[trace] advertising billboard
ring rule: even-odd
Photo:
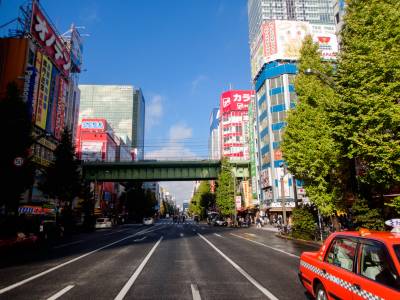
[[[61,134],[64,128],[65,105],[67,88],[67,84],[65,80],[60,76],[59,79],[57,106],[56,114],[55,127],[54,133],[55,137],[59,140],[61,138]]]
[[[252,198],[257,200],[257,186],[256,169],[256,165],[255,156],[256,158],[254,139],[254,118],[255,114],[253,102],[252,100],[249,105],[248,113],[249,119],[249,141],[250,161],[250,165],[251,187]]]
[[[17,79],[26,72],[26,61],[28,45],[28,39],[2,38],[0,40],[0,97],[4,96],[6,93],[8,83],[15,81],[20,89],[23,89],[22,81]]]
[[[87,131],[100,132],[104,132],[106,129],[105,119],[82,119],[81,126],[82,131]]]
[[[29,115],[32,116],[33,111],[34,95],[37,72],[36,68],[33,66],[28,66],[25,72],[24,81],[23,93],[22,95],[23,101],[27,103],[29,108]]]
[[[84,141],[82,142],[81,151],[81,159],[85,161],[100,161],[102,160],[103,146],[104,143],[100,141]]]
[[[50,94],[50,88],[52,69],[52,64],[48,58],[44,55],[43,57],[42,66],[40,74],[40,80],[38,92],[36,112],[35,120],[35,124],[42,129],[46,129],[46,124],[49,98]]]
[[[265,63],[277,60],[297,60],[300,55],[300,50],[305,36],[312,35],[314,42],[318,42],[322,59],[336,59],[338,48],[338,44],[334,26],[326,24],[314,24],[304,21],[276,20],[263,23],[260,28],[259,36],[251,47],[251,72],[253,80],[260,71]]]
[[[319,50],[323,59],[328,60],[336,60],[338,51],[338,44],[337,37],[335,33],[335,26],[330,25],[312,24],[312,31],[313,41],[319,44]]]
[[[234,90],[225,92],[221,95],[220,104],[220,108],[222,115],[224,112],[236,110],[237,111],[246,111],[248,110],[248,106],[252,97],[254,97],[254,91],[252,90]]]
[[[63,41],[59,36],[57,32],[46,18],[43,12],[41,11],[37,2],[33,0],[32,12],[32,16],[30,32],[32,36],[41,47],[46,55],[51,59],[56,67],[67,77],[68,77],[70,69],[70,57],[69,52]]]
[[[79,73],[81,71],[83,47],[81,37],[79,33],[76,29],[77,28],[73,27],[71,33],[71,39],[70,43],[71,51],[70,55],[71,59],[71,72],[77,72]]]

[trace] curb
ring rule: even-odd
[[[288,240],[292,240],[300,242],[307,244],[309,244],[320,247],[324,243],[320,242],[307,240],[301,239],[297,239],[292,237],[281,235],[283,234],[277,233],[276,232],[275,236],[279,237],[279,238]]]

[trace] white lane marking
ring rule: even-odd
[[[58,292],[52,296],[46,299],[49,300],[53,300],[57,299],[74,287],[74,285],[68,285],[68,286]]]
[[[200,237],[201,238],[207,243],[218,253],[226,260],[240,273],[249,281],[259,290],[266,296],[270,299],[273,300],[280,300],[275,296],[268,290],[264,287],[249,274],[243,269],[233,261],[220,250],[213,244],[202,235],[199,233],[197,233]]]
[[[128,292],[131,287],[134,283],[137,278],[140,274],[143,269],[152,255],[157,247],[159,245],[163,238],[163,236],[160,237],[160,238],[150,251],[134,273],[126,283],[119,293],[114,299],[115,300],[122,300]]]
[[[256,236],[256,234],[250,233],[244,233],[244,234],[254,237]]]
[[[76,241],[60,245],[52,247],[54,248],[52,249],[57,249],[65,247],[71,245],[77,244],[82,242],[84,240],[80,240]]]
[[[201,298],[199,290],[197,285],[195,284],[191,284],[191,287],[193,300],[201,300]]]
[[[194,229],[191,230],[194,232],[196,232],[196,230]]]
[[[254,243],[271,249],[285,254],[292,257],[296,258],[300,258],[300,257],[296,255],[282,250],[271,246],[269,246],[260,242],[255,241],[247,238],[243,237],[242,236],[231,233],[231,235],[235,236],[242,239],[249,241]]]
[[[115,233],[117,232],[112,232],[108,233],[102,235],[104,236],[107,236]]]
[[[35,279],[43,276],[53,271],[63,267],[81,259],[87,256],[97,252],[101,250],[128,239],[140,234],[140,232],[133,234],[118,240],[114,242],[101,247],[70,260],[60,264],[45,271],[39,273],[23,280],[15,283],[2,289],[0,289],[0,294],[2,294],[13,289],[17,287],[25,284]]]
[[[214,233],[214,235],[219,236],[217,237],[222,237],[220,234]]]
[[[142,241],[147,238],[146,237],[145,235],[144,237],[143,237],[139,239],[134,239],[133,241],[135,242]]]

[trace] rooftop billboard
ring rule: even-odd
[[[317,24],[310,24],[309,22],[301,21],[277,20],[263,23],[260,28],[259,35],[251,46],[251,74],[253,79],[255,78],[265,63],[277,60],[295,60],[299,59],[301,46],[306,35],[312,35],[314,42],[319,43],[321,55],[322,59],[336,59],[336,55],[338,51],[338,47],[337,38],[335,34],[335,27],[331,25]]]
[[[255,92],[252,90],[233,90],[225,92],[221,95],[220,104],[220,111],[222,115],[224,112],[236,110],[237,111],[247,111],[251,99],[254,95]]]
[[[46,19],[45,14],[41,11],[39,6],[37,2],[33,0],[32,14],[31,27],[30,32],[33,37],[43,50],[46,55],[53,61],[55,65],[65,76],[69,76],[70,67],[71,65],[69,52],[63,41],[59,36],[56,30],[52,26],[50,22]]]

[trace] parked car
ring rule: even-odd
[[[112,223],[110,219],[108,218],[99,218],[95,220],[97,221],[96,222],[95,227],[96,229],[103,228],[110,228],[112,227]]]
[[[220,217],[213,219],[212,224],[215,226],[227,226],[227,221],[222,218],[223,217]]]
[[[299,277],[304,287],[318,300],[324,299],[400,299],[400,234],[388,232],[375,232],[364,230],[358,232],[337,232],[330,235],[318,252],[303,252],[300,258]]]
[[[16,233],[11,235],[5,236],[1,236],[0,239],[0,253],[10,251],[12,251],[28,247],[33,247],[37,245],[38,239],[37,235],[36,235],[32,233],[26,234],[22,232],[18,232]]]
[[[153,225],[154,223],[154,219],[150,217],[146,218],[143,218],[143,224],[146,225]]]

